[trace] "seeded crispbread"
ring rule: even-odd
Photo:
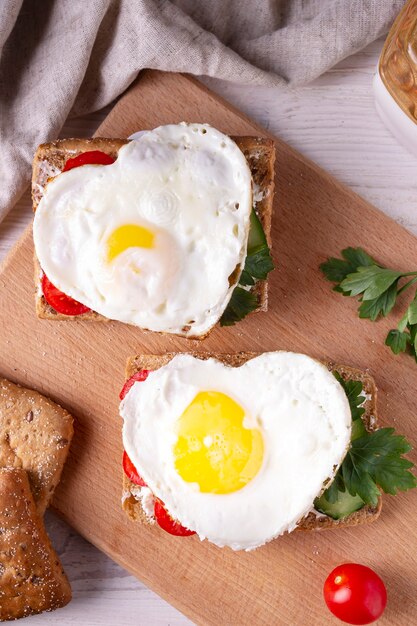
[[[22,468],[27,471],[38,513],[42,516],[47,507],[60,478],[73,434],[73,418],[65,409],[36,391],[24,388],[4,379],[0,379],[0,467]]]
[[[120,148],[129,141],[124,139],[115,139],[95,138],[93,139],[65,139],[40,145],[36,152],[33,163],[32,186],[33,207],[35,211],[44,193],[48,183],[61,172],[68,158],[72,158],[83,152],[91,150],[99,150],[115,158]],[[262,225],[270,248],[271,248],[271,225],[273,205],[274,181],[275,146],[273,140],[255,137],[232,137],[244,154],[251,170],[254,187],[254,207]],[[42,293],[40,282],[41,274],[41,269],[35,255],[36,314],[40,319],[55,320],[73,320],[110,321],[105,317],[93,311],[76,316],[63,315],[54,310],[46,301]],[[258,298],[259,305],[255,312],[268,310],[268,294],[267,279],[256,283],[252,289]],[[205,336],[188,337],[202,340]]]
[[[26,472],[22,469],[2,468],[0,472],[0,621],[12,620],[45,611],[50,611],[66,605],[71,600],[71,588],[58,557],[50,542],[41,519],[36,509]]]
[[[361,509],[340,520],[335,520],[328,516],[312,512],[300,521],[296,529],[304,531],[330,529],[338,527],[347,527],[375,521],[380,515],[382,504],[382,497],[380,497],[376,506],[366,505]],[[377,414],[376,410],[377,390],[374,379],[366,372],[348,366],[326,363],[326,365],[330,371],[337,372],[346,380],[358,380],[362,382],[366,400],[363,406],[365,410],[362,419],[368,432],[377,429]],[[143,509],[139,495],[140,490],[123,472],[123,481],[122,508],[131,520],[148,524],[153,523],[153,519],[148,516]],[[139,355],[129,359],[126,368],[126,379],[130,378],[134,373],[143,369],[154,371],[167,364],[177,353],[167,353],[163,355]],[[214,358],[231,367],[238,367],[249,360],[259,355],[259,353],[241,352],[233,354],[201,353],[194,352],[193,356],[202,359]]]

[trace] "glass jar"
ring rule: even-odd
[[[379,60],[377,72],[374,81],[374,92],[377,111],[385,124],[403,145],[417,156],[417,0],[408,0],[392,26],[385,43]]]

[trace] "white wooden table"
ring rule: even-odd
[[[205,83],[271,131],[315,161],[380,209],[417,234],[417,159],[404,150],[382,125],[374,110],[371,82],[382,45],[382,39],[370,45],[367,49],[349,58],[307,87],[289,90],[234,85],[211,79],[204,79]],[[46,519],[48,529],[72,585],[73,601],[60,611],[26,619],[28,624],[65,626],[75,624],[86,626],[181,626],[192,623],[79,536],[50,512]],[[0,226],[0,260],[6,255],[31,218],[30,195],[26,194]],[[91,136],[110,108],[81,119],[68,121],[61,136]]]

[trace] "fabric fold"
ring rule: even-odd
[[[386,31],[403,5],[403,0],[256,0],[134,0],[41,0],[3,0],[0,4],[0,147],[2,154],[0,165],[0,221],[20,196],[29,182],[33,154],[39,144],[57,137],[68,115],[82,115],[104,107],[127,89],[141,70],[147,68],[212,76],[244,84],[286,86],[297,86],[315,78],[345,57],[361,48]]]

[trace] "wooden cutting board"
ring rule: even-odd
[[[393,425],[417,444],[416,364],[407,356],[394,357],[384,345],[384,338],[395,319],[373,323],[357,319],[355,302],[334,293],[318,271],[319,263],[348,245],[361,246],[389,266],[411,269],[417,264],[417,239],[282,142],[276,138],[277,154],[276,177],[277,186],[273,227],[273,245],[277,268],[270,281],[270,312],[256,315],[231,328],[217,329],[202,343],[148,333],[117,323],[56,322],[38,321],[34,314],[31,232],[29,228],[7,259],[0,272],[0,374],[49,395],[70,410],[78,420],[71,452],[53,506],[76,530],[196,622],[218,626],[336,624],[336,620],[327,611],[322,598],[322,582],[334,566],[345,561],[363,562],[381,573],[388,587],[389,603],[380,625],[410,625],[417,622],[417,565],[417,491],[385,498],[382,516],[374,525],[317,533],[293,533],[251,553],[236,553],[200,542],[196,537],[181,539],[129,522],[120,508],[121,486],[121,421],[118,415],[118,393],[123,383],[126,358],[131,354],[179,351],[295,350],[370,370],[379,385],[380,422]],[[228,134],[271,135],[194,80],[181,75],[146,72],[121,99],[98,130],[97,135],[123,138],[135,131],[184,120],[210,123]]]

